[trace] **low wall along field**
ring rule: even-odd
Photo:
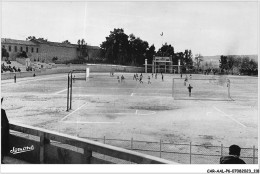
[[[57,68],[47,69],[43,68],[39,71],[18,72],[10,73],[3,73],[1,74],[1,78],[2,80],[9,79],[13,79],[15,74],[17,78],[30,77],[32,77],[34,73],[37,76],[53,74],[67,73],[73,70],[86,70],[86,68],[90,68],[90,72],[106,72],[108,73],[113,71],[114,72],[136,72],[134,73],[140,72],[138,73],[144,72],[144,68],[142,67],[121,66],[119,65],[107,65],[97,64],[77,65],[70,64],[68,65],[57,65]]]

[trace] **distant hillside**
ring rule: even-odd
[[[220,60],[220,56],[222,55],[217,55],[215,56],[202,56],[204,57],[204,61],[209,61],[207,60],[212,61]],[[258,55],[224,55],[227,56],[244,57],[250,57],[248,58],[253,59],[258,62]]]
[[[203,65],[204,65],[207,63],[205,62],[210,63],[215,67],[218,67],[219,66],[219,62],[220,58],[221,55],[217,55],[215,56],[202,56],[204,57],[203,62],[200,63]],[[233,55],[232,56],[239,57],[249,57],[249,59],[252,59],[256,61],[257,63],[258,61],[258,55]],[[232,55],[225,55],[226,56],[230,56]]]

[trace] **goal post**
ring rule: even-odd
[[[76,80],[80,80],[87,81],[89,77],[90,72],[89,68],[86,68],[86,70],[73,70],[68,73],[67,96],[67,111],[71,110],[72,108],[72,97],[73,91],[72,93],[73,84]]]
[[[174,77],[172,80],[172,97],[174,100]]]
[[[89,68],[86,68],[86,81],[87,79],[88,77],[89,79]]]

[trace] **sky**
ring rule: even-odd
[[[250,2],[242,1],[238,2],[230,1],[209,2],[205,1],[169,1],[165,2],[153,1],[107,1],[93,2],[76,1],[72,2],[66,1],[50,1],[46,2],[40,1],[3,1],[1,6],[2,10],[1,21],[1,37],[24,40],[29,36],[41,37],[46,38],[50,41],[61,42],[68,39],[71,43],[77,43],[77,40],[84,38],[87,43],[94,46],[99,46],[114,28],[123,28],[127,35],[132,33],[136,36],[148,42],[150,47],[153,43],[157,50],[165,43],[171,44],[177,52],[187,49],[191,49],[194,55],[199,53],[205,56],[215,55],[242,54],[258,54],[258,13],[257,2]],[[163,32],[163,36],[159,35]]]

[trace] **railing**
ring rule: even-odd
[[[173,143],[167,142],[160,140],[151,142],[145,141],[136,140],[132,138],[127,140],[128,139],[112,139],[105,136],[101,138],[91,137],[80,137],[83,138],[92,139],[92,140],[106,144],[108,144],[119,147],[136,151],[144,153],[165,159],[178,162],[184,164],[219,164],[220,157],[228,155],[229,151],[229,147],[223,146],[223,144],[216,146],[209,144],[199,145],[191,142],[189,143]],[[256,146],[252,146],[252,148],[241,148],[241,154],[240,158],[244,160],[248,164],[258,164],[258,149]]]
[[[60,163],[83,163],[87,164],[108,163],[113,163],[113,162],[98,158],[93,156],[94,152],[102,156],[105,155],[111,158],[128,161],[128,162],[140,164],[177,164],[175,162],[148,155],[117,147],[82,138],[80,138],[69,135],[34,127],[16,123],[17,124],[10,123],[11,137],[10,144],[15,148],[25,144],[20,142],[26,142],[35,143],[34,152],[28,152],[20,153],[18,154],[20,159],[26,160],[30,159],[32,163],[47,163],[49,164],[54,162],[52,161],[57,161]],[[19,135],[21,134],[36,137],[35,140],[28,140],[30,139]],[[77,151],[73,151],[72,147],[77,148]],[[58,144],[62,144],[62,146],[55,146]],[[12,157],[18,157],[13,154],[12,153]],[[69,148],[64,146],[68,146],[72,148]],[[40,158],[38,159],[31,159],[33,158]],[[56,159],[58,158],[65,158],[63,159]],[[31,156],[28,155],[31,153]]]

